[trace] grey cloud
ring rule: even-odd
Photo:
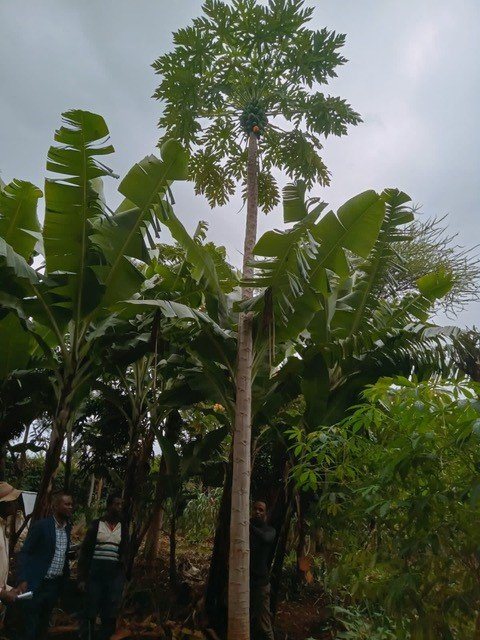
[[[421,3],[371,0],[309,0],[316,8],[313,24],[318,27],[325,26],[347,34],[345,54],[349,59],[327,91],[346,98],[364,117],[364,125],[351,129],[348,136],[340,139],[330,138],[325,142],[325,158],[332,173],[332,186],[318,193],[334,207],[360,190],[396,185],[408,192],[416,202],[422,203],[425,215],[449,213],[451,232],[459,231],[463,244],[474,245],[479,237],[480,173],[478,109],[480,91],[478,27],[480,23],[480,7],[477,0],[425,0]],[[158,134],[156,126],[161,106],[150,98],[158,81],[149,65],[157,56],[171,47],[171,32],[186,23],[200,11],[201,0],[100,0],[85,2],[78,0],[2,0],[0,7],[0,169],[3,179],[23,178],[42,185],[46,153],[63,110],[75,107],[101,112],[108,123],[116,153],[109,163],[122,176],[132,163],[154,149]],[[231,259],[238,264],[242,249],[244,214],[238,197],[227,206],[212,212],[201,198],[195,197],[191,185],[176,187],[177,212],[192,230],[200,218],[210,222],[210,238],[227,246]],[[281,225],[280,211],[260,218],[260,231]],[[478,323],[479,304],[474,304],[458,321],[464,324]],[[114,182],[106,186],[109,199],[116,199]]]

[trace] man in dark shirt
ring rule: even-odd
[[[50,617],[60,593],[69,574],[68,550],[70,545],[71,519],[73,508],[72,498],[69,494],[57,493],[52,498],[52,505],[53,515],[47,518],[36,521],[31,525],[25,542],[18,556],[18,575],[21,591],[28,590],[33,592],[33,598],[22,603],[24,626],[22,640],[41,640],[47,636]]]
[[[252,640],[274,640],[270,603],[270,560],[276,535],[275,529],[267,525],[267,509],[265,501],[259,500],[253,503],[252,516],[250,522],[250,616],[251,636]]]

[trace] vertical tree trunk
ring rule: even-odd
[[[103,477],[99,477],[97,483],[97,485],[95,495],[95,512],[96,516],[98,516],[100,511],[100,504],[102,496],[104,481]]]
[[[69,398],[71,390],[69,387],[65,387],[62,392],[63,402],[59,403],[59,410],[53,421],[49,445],[45,458],[45,463],[42,477],[38,491],[34,509],[32,516],[32,521],[45,517],[48,513],[50,496],[53,484],[59,465],[65,435],[71,415],[71,410],[69,402]]]
[[[73,426],[69,425],[66,436],[66,445],[67,443],[65,462],[64,487],[63,488],[65,492],[69,492],[71,483],[72,463],[72,438],[73,436],[72,431],[72,427]]]
[[[164,514],[163,506],[165,498],[165,486],[166,464],[163,455],[159,467],[158,477],[156,484],[153,509],[148,530],[145,548],[145,557],[148,565],[152,566],[160,554],[161,532],[163,524]]]
[[[1,444],[0,447],[0,481],[5,481],[6,479],[6,444]]]
[[[46,453],[44,469],[32,515],[32,521],[45,517],[48,513],[50,500],[53,484],[59,465],[66,432],[69,427],[72,415],[72,408],[71,404],[73,392],[76,384],[76,370],[75,365],[72,365],[68,373],[64,372],[61,385],[58,403],[52,426],[49,445]]]
[[[143,524],[151,518],[151,513],[146,513],[141,499],[144,483],[150,468],[149,460],[152,453],[154,437],[153,429],[141,434],[141,425],[135,430],[136,438],[131,440],[131,450],[129,463],[127,469],[123,495],[125,520],[130,532],[130,546],[128,556],[128,567],[131,571],[137,553],[147,529]],[[139,446],[138,442],[142,435],[142,441]]]
[[[176,507],[174,501],[172,501],[172,511],[170,525],[170,544],[169,567],[169,573],[170,585],[173,589],[177,584],[177,577],[176,554]]]
[[[236,382],[236,402],[233,449],[232,502],[231,509],[228,604],[228,640],[249,640],[250,634],[249,611],[250,599],[249,576],[249,508],[251,465],[251,400],[253,349],[252,329],[253,321],[253,313],[241,313],[239,319]],[[256,136],[252,132],[249,136],[247,178],[247,215],[243,262],[243,279],[250,279],[254,273],[251,264],[256,239],[258,206],[258,182],[257,161],[258,145]],[[253,296],[253,289],[244,287],[242,297],[245,301]]]
[[[274,559],[271,572],[271,611],[273,616],[275,616],[277,611],[279,596],[279,591],[282,572],[287,549],[287,545],[292,515],[292,509],[291,504],[288,504],[286,509],[284,522],[278,533],[276,548]]]
[[[165,513],[162,505],[155,507],[150,526],[148,532],[145,545],[145,558],[148,566],[152,567],[159,556],[161,551],[161,535]]]
[[[92,503],[94,493],[95,483],[95,475],[93,472],[91,475],[89,492],[87,502],[87,507],[90,508]]]
[[[307,534],[305,518],[305,505],[304,494],[301,492],[297,494],[297,522],[298,540],[296,548],[297,568],[297,576],[299,583],[304,582],[306,577],[305,561],[306,551],[306,534]]]
[[[273,616],[275,616],[278,603],[279,590],[283,566],[286,553],[292,515],[293,483],[289,481],[290,464],[287,459],[287,452],[285,449],[283,461],[283,473],[282,490],[276,502],[274,510],[271,514],[270,519],[270,523],[275,529],[277,533],[277,538],[273,556],[273,560],[271,572],[271,611]]]
[[[227,600],[228,578],[228,564],[230,528],[232,478],[232,463],[230,459],[227,465],[223,491],[220,503],[208,579],[205,598],[205,604],[210,626],[214,628],[218,635],[224,638],[227,628]]]
[[[23,448],[20,455],[19,464],[19,472],[17,480],[20,487],[23,481],[26,466],[27,458],[27,448],[29,437],[31,424],[28,424],[25,429],[23,440]]]

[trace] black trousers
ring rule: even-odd
[[[89,578],[86,585],[84,608],[80,630],[80,636],[82,640],[107,640],[114,634],[116,627],[116,621],[122,598],[125,579],[123,566],[119,563],[98,560],[92,562]],[[95,636],[95,623],[97,615],[100,615],[101,623],[99,634]]]
[[[19,640],[44,640],[47,636],[51,615],[60,594],[61,589],[65,580],[61,577],[52,579],[44,579],[40,586],[34,593],[32,600],[27,600],[21,603],[20,608],[23,620],[22,625],[23,629]]]
[[[265,585],[252,583],[250,585],[250,618],[251,640],[274,640],[274,636],[271,611],[270,606],[270,584]]]

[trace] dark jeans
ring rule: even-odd
[[[93,561],[86,587],[84,608],[80,630],[80,636],[82,640],[107,640],[114,634],[116,626],[116,620],[121,602],[125,580],[123,565],[109,561]],[[101,619],[101,626],[99,634],[95,636],[95,622],[98,614]]]
[[[21,612],[23,620],[23,630],[19,640],[42,640],[47,637],[51,614],[58,599],[64,581],[63,577],[54,579],[44,579],[31,600],[27,600],[21,603]]]
[[[272,620],[270,604],[270,584],[265,585],[250,583],[250,618],[251,640],[274,640]]]

